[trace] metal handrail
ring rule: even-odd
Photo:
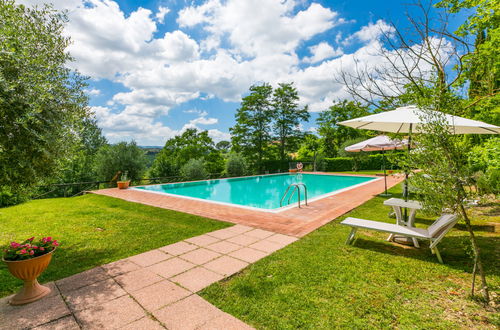
[[[287,188],[280,201],[280,207],[282,207],[284,198],[287,196],[289,191],[291,187],[294,187],[292,191],[292,193],[289,197],[287,201],[288,204],[290,204],[290,201],[294,195],[296,190],[298,193],[298,206],[300,209],[301,205],[301,198],[300,189],[301,185],[304,189],[305,203],[306,207],[308,205],[308,201],[307,186],[303,183],[291,183]]]

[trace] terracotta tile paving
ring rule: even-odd
[[[263,240],[256,243],[249,245],[250,248],[256,249],[264,252],[271,253],[283,247],[284,245],[279,243]]]
[[[170,279],[172,281],[179,284],[184,287],[193,292],[197,292],[207,287],[211,284],[221,280],[225,277],[224,276],[209,270],[202,267],[196,267],[185,272]]]
[[[204,265],[203,267],[225,276],[229,276],[239,271],[248,266],[248,263],[228,256],[223,256],[210,262]]]
[[[78,330],[81,328],[80,327],[73,316],[69,315],[62,318],[36,327],[31,330]]]
[[[165,252],[163,252],[159,250],[152,250],[147,252],[127,258],[131,261],[142,267],[146,267],[173,257]]]
[[[201,248],[200,248],[201,249],[194,250],[187,253],[179,256],[181,258],[197,265],[200,265],[208,262],[209,261],[218,257],[222,254],[207,249]]]
[[[131,293],[131,296],[141,305],[147,310],[152,311],[159,309],[165,306],[188,296],[192,293],[185,289],[167,280],[162,281],[152,285]]]
[[[62,293],[64,293],[92,284],[96,282],[105,280],[111,278],[102,267],[97,267],[72,276],[71,276],[61,280],[57,281],[57,286]]]
[[[206,248],[223,254],[226,254],[239,249],[242,247],[240,245],[225,241],[221,241],[207,246]]]
[[[179,258],[174,258],[149,267],[147,269],[165,278],[169,278],[176,275],[186,271],[196,266],[188,261],[183,260]]]
[[[133,271],[141,268],[140,266],[134,263],[127,259],[124,259],[101,266],[107,273],[109,275],[113,277]]]
[[[309,203],[309,205],[301,208],[296,207],[276,213],[247,209],[239,207],[216,204],[208,202],[158,194],[135,190],[120,190],[115,188],[92,191],[91,193],[99,194],[122,199],[147,205],[164,208],[197,215],[218,220],[234,223],[297,237],[301,237],[320,227],[345,213],[362,204],[376,195],[384,192],[384,181],[380,178],[364,185],[327,197]],[[403,177],[387,176],[388,187],[392,187],[403,180]],[[190,241],[191,243],[203,246],[213,243],[200,242]]]
[[[106,302],[108,303],[98,304],[93,304],[90,308],[75,312],[74,316],[77,320],[84,328],[97,329],[116,329],[128,324],[145,316],[146,316],[145,311],[133,299],[128,296],[124,296],[114,300]]]
[[[194,250],[198,248],[198,246],[183,241],[168,245],[164,247],[160,248],[160,250],[175,256]]]
[[[250,248],[243,248],[241,249],[233,252],[229,254],[229,256],[242,260],[249,263],[253,263],[263,258],[268,255],[268,253]]]
[[[94,305],[98,305],[124,295],[127,293],[112,279],[103,281],[98,282],[67,293],[63,295],[67,304],[73,311],[87,308]]]
[[[260,240],[259,239],[259,238],[254,237],[245,235],[246,234],[242,234],[228,239],[227,241],[230,242],[238,244],[244,246],[254,243]]]
[[[139,320],[133,322],[125,326],[120,328],[122,330],[161,330],[165,329],[159,322],[152,319],[148,317],[144,317]]]
[[[198,328],[200,330],[222,330],[220,329],[229,330],[249,330],[253,328],[236,318],[228,314],[221,316],[217,317],[208,321]]]
[[[219,239],[209,235],[205,234],[205,235],[196,236],[186,240],[186,242],[194,244],[200,246],[206,246],[214,243],[219,241]]]
[[[129,292],[138,290],[145,287],[155,283],[163,280],[162,277],[147,269],[140,269],[135,271],[115,277],[115,279],[122,288]]]

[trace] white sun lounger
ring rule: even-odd
[[[367,220],[349,217],[342,221],[341,224],[353,227],[347,239],[346,244],[350,244],[353,240],[356,233],[357,229],[366,229],[390,233],[408,237],[426,240],[430,240],[430,248],[432,253],[436,255],[440,263],[444,263],[437,247],[437,245],[450,229],[455,225],[458,220],[457,216],[453,214],[443,214],[430,226],[426,229],[403,226],[383,222]]]

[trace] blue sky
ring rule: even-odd
[[[206,129],[215,140],[229,139],[229,129],[234,123],[234,115],[240,100],[251,84],[265,81],[275,85],[280,82],[294,82],[300,93],[302,105],[309,105],[312,117],[302,128],[313,131],[319,111],[326,109],[333,101],[349,97],[344,87],[333,80],[336,71],[347,68],[356,58],[370,67],[378,65],[381,59],[377,52],[381,31],[391,32],[390,20],[403,27],[407,24],[404,15],[407,1],[391,1],[213,0],[194,1],[174,0],[147,1],[75,0],[58,0],[53,2],[56,8],[68,10],[69,21],[64,32],[73,42],[69,49],[75,60],[70,66],[90,77],[89,85],[90,104],[95,112],[100,126],[110,142],[135,140],[141,145],[163,145],[167,139],[191,127]],[[452,29],[461,22],[461,16],[452,20]],[[32,5],[45,1],[21,1]]]

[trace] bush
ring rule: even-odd
[[[245,173],[245,160],[243,156],[241,154],[237,153],[231,153],[228,158],[226,162],[225,171],[227,175],[227,176],[232,177],[243,176]]]
[[[101,180],[111,180],[118,171],[124,172],[128,172],[128,176],[130,180],[135,180],[141,178],[146,166],[147,159],[146,159],[144,150],[138,147],[134,141],[130,142],[131,143],[121,142],[115,145],[106,146],[100,149],[96,157],[96,171]]]
[[[209,176],[205,168],[203,160],[199,159],[190,159],[186,164],[181,167],[180,173],[182,177],[188,180],[200,180],[205,179]]]
[[[334,158],[325,158],[323,159],[324,165],[324,170],[327,171],[351,171],[353,166],[353,159],[350,157],[338,157]]]
[[[344,157],[326,158],[322,159],[322,163],[320,169],[326,171],[345,171],[368,170],[381,170],[383,166],[383,154],[374,154],[364,158],[358,159],[351,157]],[[386,155],[386,169],[392,169],[397,167],[392,160],[395,157]]]

